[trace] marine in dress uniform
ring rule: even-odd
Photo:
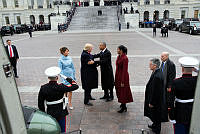
[[[46,112],[57,120],[61,128],[61,132],[65,132],[66,130],[66,115],[68,115],[68,111],[66,105],[67,100],[65,96],[63,95],[67,92],[73,91],[77,89],[78,89],[78,85],[70,78],[66,78],[66,80],[71,84],[69,85],[59,84],[57,83],[58,77],[61,71],[60,68],[56,67],[51,67],[47,69],[46,68],[45,73],[49,79],[49,83],[46,84],[41,86],[38,97],[38,107],[41,111]],[[45,111],[45,101],[46,103],[47,108]]]
[[[197,76],[192,76],[192,72],[194,68],[198,66],[199,62],[198,60],[192,57],[183,57],[179,59],[179,63],[181,64],[182,68],[182,77],[175,79],[172,83],[172,91],[174,95],[173,94],[172,108],[170,109],[169,116],[172,121],[173,119],[175,123],[174,126],[175,134],[189,134],[189,130],[192,112],[193,103],[194,101],[194,97],[197,80]]]

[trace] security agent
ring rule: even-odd
[[[189,130],[192,112],[193,103],[194,101],[194,97],[197,80],[197,76],[192,76],[192,70],[193,72],[198,65],[199,65],[199,61],[196,59],[192,57],[183,57],[179,59],[179,63],[181,64],[182,68],[182,77],[179,78],[174,80],[172,83],[173,101],[173,106],[170,110],[169,115],[170,119],[175,123],[174,126],[175,130],[174,128],[176,134],[189,134]]]
[[[66,78],[66,80],[71,84],[69,85],[59,84],[57,83],[58,79],[58,75],[59,75],[61,71],[60,68],[56,67],[50,67],[45,70],[45,73],[48,77],[49,81],[50,82],[46,84],[41,86],[38,97],[38,106],[41,111],[45,112],[45,101],[47,107],[46,112],[57,120],[61,128],[61,132],[65,132],[66,130],[66,115],[68,115],[67,106],[66,107],[67,100],[65,94],[67,92],[73,91],[79,88],[75,81],[74,81],[70,78]]]

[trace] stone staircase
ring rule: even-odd
[[[82,31],[91,30],[116,30],[114,31],[118,30],[118,26],[117,11],[117,7],[115,6],[110,6],[108,7],[102,6],[98,7],[77,7],[77,10],[74,16],[73,17],[70,25],[68,31],[74,31],[78,30]],[[98,10],[100,10],[102,11],[102,15],[100,16],[98,16]]]

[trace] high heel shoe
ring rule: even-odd
[[[117,112],[120,113],[127,112],[127,108],[122,108]]]

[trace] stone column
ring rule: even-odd
[[[14,8],[15,6],[14,0],[9,0],[11,1],[6,1],[7,3],[7,7],[10,8]]]
[[[4,1],[0,0],[0,9],[4,8],[3,7],[3,2]]]
[[[150,0],[150,5],[154,5],[154,0]]]
[[[164,0],[160,0],[160,4],[164,4]]]
[[[34,3],[33,8],[36,9],[38,8],[38,5],[37,0],[34,0]]]
[[[90,6],[94,6],[94,0],[90,0],[89,5]]]
[[[140,0],[140,5],[144,5],[144,0]]]
[[[100,6],[104,6],[104,0],[100,0]]]
[[[29,4],[28,6],[28,0],[24,0],[23,3],[23,5],[24,9],[28,9]]]
[[[47,6],[47,2],[48,1],[44,0],[43,7],[43,8],[47,8],[48,4]]]

